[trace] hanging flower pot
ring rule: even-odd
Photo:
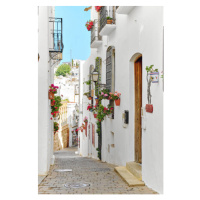
[[[55,104],[55,100],[51,100],[51,106],[54,106]]]
[[[97,114],[94,114],[94,118],[97,118]]]
[[[49,92],[49,99],[54,99],[54,93],[53,92]]]
[[[111,17],[107,17],[107,24],[112,24],[113,20]]]
[[[115,102],[116,106],[120,106],[120,98],[118,99],[116,99]]]

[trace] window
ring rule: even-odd
[[[102,59],[99,57],[98,56],[95,60],[95,69],[98,73],[99,74],[98,79],[97,83],[96,81],[95,90],[95,95],[98,96],[98,93],[100,89],[98,85],[101,83],[102,68]]]
[[[115,48],[113,47],[108,47],[106,55],[106,90],[107,88],[110,92],[114,93],[115,91]],[[114,101],[112,100],[110,100],[110,107],[111,105],[114,109]],[[114,111],[113,109],[112,119],[114,119]]]

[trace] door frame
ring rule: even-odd
[[[134,89],[135,99],[134,106],[135,114],[134,129],[135,137],[134,135],[135,141],[135,162],[142,164],[142,124],[141,126],[142,121],[141,116],[142,98],[142,55],[139,55],[134,61]],[[139,107],[135,104],[139,104],[140,106],[139,110],[138,108]],[[136,77],[136,72],[138,76],[139,74],[139,77]],[[140,82],[136,85],[136,81]],[[136,63],[138,63],[140,64],[136,66]],[[139,129],[140,131],[137,130]],[[138,101],[140,102],[137,102]]]

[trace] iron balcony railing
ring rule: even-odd
[[[95,19],[93,23],[94,23],[94,24],[91,30],[91,44],[96,40],[100,41],[101,39],[102,41],[102,37],[99,35],[100,29],[100,25],[99,20]]]
[[[49,44],[50,42],[49,51],[52,52],[61,52],[62,54],[64,46],[63,44],[62,27],[62,18],[54,18],[50,17],[49,19],[50,33],[50,40]]]
[[[103,6],[100,11],[100,31],[102,30],[107,23],[107,17],[111,17],[112,19],[112,24],[115,24],[115,8],[116,10],[115,6],[109,6],[109,10],[108,11],[107,6]]]

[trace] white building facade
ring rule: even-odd
[[[39,6],[38,9],[38,175],[46,175],[49,170],[51,164],[54,164],[53,147],[53,133],[54,129],[53,124],[53,120],[51,120],[51,101],[48,96],[49,86],[54,83],[54,69],[59,63],[63,54],[55,52],[58,50],[54,49],[56,51],[52,53],[52,46],[54,42],[58,48],[60,53],[60,48],[62,48],[62,44],[60,40],[55,41],[53,37],[52,31],[54,31],[53,26],[55,19],[55,8],[52,6]]]
[[[134,161],[141,164],[142,168],[142,179],[147,186],[162,194],[163,192],[163,87],[163,80],[160,76],[163,69],[163,7],[113,6],[104,6],[99,13],[92,6],[91,19],[95,21],[94,26],[96,31],[91,31],[91,54],[80,69],[82,73],[80,81],[80,89],[84,93],[95,89],[94,82],[89,86],[81,83],[90,79],[90,75],[97,65],[96,58],[100,58],[100,70],[101,78],[100,83],[105,85],[104,87],[109,88],[111,92],[120,92],[120,106],[117,106],[108,100],[102,100],[102,105],[107,106],[110,102],[114,107],[114,113],[113,117],[106,117],[101,124],[101,142],[96,132],[97,127],[96,123],[97,121],[92,112],[87,110],[88,103],[95,105],[95,93],[92,94],[92,101],[85,96],[80,95],[80,102],[82,102],[82,112],[79,117],[79,124],[81,124],[84,117],[88,116],[87,133],[79,131],[80,144],[79,147],[79,153],[83,156],[89,156],[98,160],[98,155],[97,148],[101,147],[101,160],[110,163],[121,166],[125,166],[127,162]],[[154,68],[159,70],[158,82],[152,83],[150,87],[151,97],[151,102],[148,102],[147,90],[148,88],[146,66],[154,65]],[[108,16],[113,18],[112,24],[104,24],[103,19]],[[153,113],[145,110],[146,104],[151,104],[153,107]],[[141,146],[138,159],[138,141]],[[137,128],[139,129],[140,137],[136,137]],[[124,120],[125,110],[128,123]]]

